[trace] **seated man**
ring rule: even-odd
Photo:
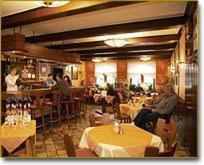
[[[48,74],[48,77],[46,81],[45,79],[44,86],[46,87],[50,87],[56,84],[56,82],[57,81],[53,80],[53,78],[52,74]]]
[[[145,107],[149,107],[150,108],[154,107],[154,105],[160,102],[163,98],[165,94],[164,93],[162,88],[161,88],[157,89],[157,91],[158,95],[154,96],[152,100],[145,100]]]
[[[167,117],[165,116],[172,112],[177,103],[179,99],[177,95],[173,92],[173,87],[170,85],[166,85],[164,88],[164,97],[156,104],[150,108],[146,108],[146,107],[142,109],[141,110],[137,115],[134,120],[134,124],[139,127],[143,129],[146,129],[146,123],[150,121],[156,122],[159,117]]]

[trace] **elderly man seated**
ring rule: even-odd
[[[142,109],[141,110],[135,118],[134,120],[134,124],[139,127],[143,129],[146,129],[146,123],[150,121],[156,122],[159,117],[165,117],[170,113],[171,113],[179,100],[179,97],[174,93],[173,88],[171,85],[166,85],[163,90],[164,94],[163,98],[157,103],[150,107],[145,107]]]

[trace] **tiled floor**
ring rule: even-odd
[[[41,131],[37,131],[36,142],[36,149],[37,157],[40,158],[50,158],[48,157],[57,158],[67,158],[67,154],[66,153],[64,144],[61,133],[61,127],[57,125],[56,125],[52,130],[48,131],[43,135]],[[72,122],[71,126],[69,130],[67,126],[66,123],[62,123],[62,126],[66,129],[70,131],[72,134],[76,150],[77,149],[83,132],[86,127],[89,127],[89,124],[87,116],[85,121],[83,118],[81,124],[77,123],[77,127],[76,128]],[[178,145],[174,156],[177,157],[187,157],[188,155],[186,148],[180,145]],[[14,154],[13,156],[24,157],[25,157],[25,150],[23,149]],[[100,109],[100,106],[96,106],[90,105],[92,106],[88,106],[88,109],[89,113],[95,110],[96,109]],[[108,106],[107,111],[111,111],[111,108],[109,107]]]

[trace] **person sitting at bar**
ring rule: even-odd
[[[145,107],[142,109],[140,111],[137,115],[134,120],[134,124],[139,127],[143,129],[146,129],[146,123],[150,121],[155,122],[156,122],[159,117],[164,118],[166,118],[169,113],[171,113],[179,100],[179,98],[173,91],[173,87],[170,85],[166,85],[164,88],[164,97],[156,104],[150,108]]]
[[[19,75],[16,75],[17,71],[16,67],[12,66],[11,65],[9,73],[5,78],[6,85],[7,87],[6,91],[10,92],[11,91],[18,91],[18,88],[16,83],[18,78],[19,78]]]
[[[68,98],[68,94],[69,86],[67,82],[67,80],[66,82],[63,78],[63,74],[59,73],[56,75],[57,83],[50,88],[52,89],[59,89],[61,93],[61,100],[67,100]]]
[[[68,85],[71,87],[72,86],[72,82],[69,76],[67,74],[65,77],[64,75],[64,80],[67,81]]]
[[[48,74],[48,78],[44,83],[45,88],[46,87],[50,87],[54,85],[55,83],[56,85],[56,81],[52,79],[54,78],[53,77],[52,74]]]

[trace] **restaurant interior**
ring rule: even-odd
[[[43,1],[1,1],[1,150],[1,156],[7,158],[155,158],[187,158],[198,157],[197,136],[197,118],[198,56],[198,1],[133,1],[79,0],[59,1],[45,0]]]

